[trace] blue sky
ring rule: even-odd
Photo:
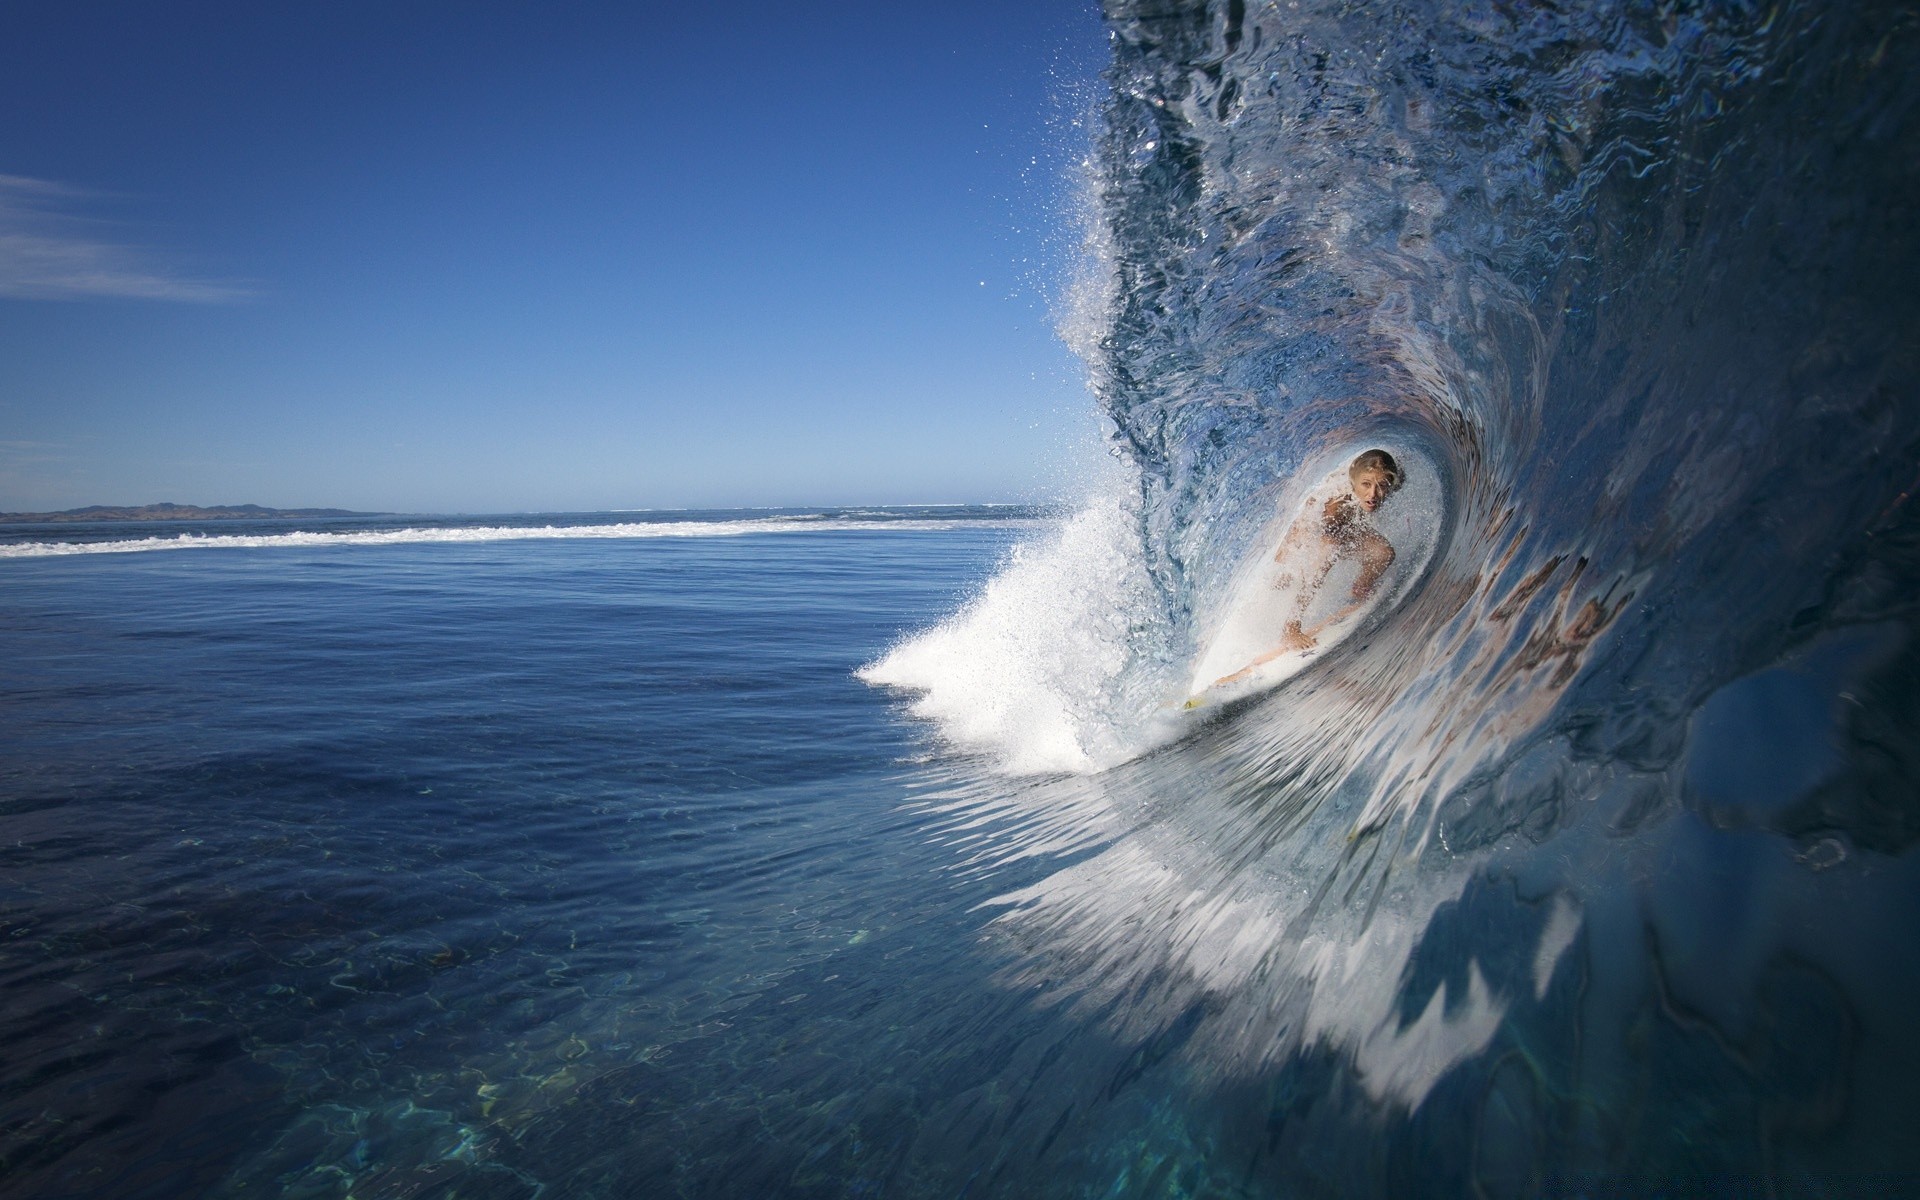
[[[1077,243],[1068,167],[1087,145],[1080,117],[1106,52],[1092,3],[1001,0],[935,7],[864,0],[830,4],[161,3],[69,1],[0,11],[0,510],[166,501],[435,511],[1033,499],[1068,493],[1100,439],[1077,364],[1055,338],[1046,296]]]

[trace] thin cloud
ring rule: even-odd
[[[50,181],[0,174],[0,298],[66,300],[89,298],[121,298],[194,303],[217,303],[247,298],[252,292],[234,284],[188,277],[142,248],[102,237],[104,223],[79,216],[71,211],[91,194]]]

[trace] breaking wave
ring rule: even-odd
[[[1101,1019],[1266,1090],[1272,1137],[1249,1152],[1262,1179],[1320,1194],[1435,1192],[1540,1195],[1594,1177],[1817,1180],[1852,1171],[1920,1171],[1908,1138],[1920,1040],[1899,999],[1920,977],[1912,940],[1920,809],[1920,403],[1916,403],[1920,21],[1903,5],[1174,3],[1109,0],[1114,60],[1089,182],[1098,216],[1066,321],[1111,431],[1116,463],[1077,516],[1027,545],[965,609],[869,666],[980,767],[937,799],[945,809],[1028,813],[997,852],[973,848],[967,868],[1095,836],[1099,849],[1005,900],[996,930],[1025,956],[1008,983],[1064,986]],[[1430,477],[1432,554],[1400,563],[1392,597],[1272,691],[1191,714],[1178,705],[1235,589],[1320,473],[1371,445],[1391,446]]]

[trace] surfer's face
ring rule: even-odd
[[[1386,501],[1392,490],[1391,480],[1386,472],[1376,469],[1365,469],[1350,474],[1350,486],[1355,500],[1368,512],[1376,511]]]

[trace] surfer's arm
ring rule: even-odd
[[[1298,569],[1302,556],[1309,552],[1318,540],[1315,521],[1304,511],[1290,526],[1277,549],[1273,561],[1281,565],[1282,571],[1275,581],[1274,586],[1281,589],[1294,583],[1293,570]]]
[[[1288,633],[1297,633],[1301,622],[1339,557],[1339,548],[1329,537],[1316,538],[1318,544],[1311,547],[1311,557],[1302,564],[1301,585],[1292,604],[1292,618],[1288,624]],[[1291,577],[1283,577],[1285,583],[1292,583]]]
[[[1354,604],[1363,602],[1372,595],[1380,580],[1391,566],[1396,556],[1395,550],[1385,537],[1370,529],[1362,533],[1359,546],[1360,570],[1351,591]]]
[[[1396,554],[1391,544],[1377,532],[1366,530],[1361,535],[1359,548],[1360,570],[1351,588],[1349,600],[1304,633],[1310,638],[1326,627],[1344,620],[1355,612],[1371,598],[1381,579],[1394,561]],[[1299,610],[1304,613],[1304,603]]]
[[[1282,589],[1292,587],[1297,581],[1303,583],[1295,602],[1296,616],[1302,615],[1338,557],[1338,533],[1341,527],[1340,499],[1336,497],[1327,501],[1318,517],[1304,511],[1291,525],[1274,557],[1282,568],[1272,586]]]

